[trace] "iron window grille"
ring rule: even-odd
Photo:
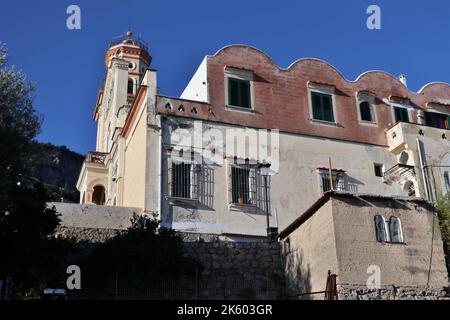
[[[251,163],[247,162],[240,164],[235,162],[229,165],[229,175],[230,187],[229,191],[231,204],[254,206],[262,209],[267,212],[270,212],[270,176],[262,174],[261,164],[257,163]]]
[[[194,161],[194,155],[192,152],[189,160],[182,157],[182,153],[180,150],[180,157],[169,157],[169,166],[168,179],[169,183],[168,188],[169,197],[174,198],[198,200],[199,198],[199,192],[198,183],[202,168],[201,164],[196,164]]]
[[[332,174],[333,185],[331,185],[330,180],[330,174],[328,170],[319,170],[319,173],[321,185],[321,189],[323,193],[333,190],[342,191],[346,191],[345,174],[343,171],[332,170],[331,176]]]

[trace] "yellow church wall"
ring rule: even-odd
[[[125,161],[123,187],[123,206],[136,207],[144,209],[145,203],[145,174],[146,152],[146,134],[147,124],[146,126],[147,112],[143,106],[138,117],[136,127],[131,131],[130,136],[126,139],[125,154]]]

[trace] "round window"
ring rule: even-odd
[[[135,64],[132,62],[130,62],[128,66],[129,70],[131,70],[135,69]]]

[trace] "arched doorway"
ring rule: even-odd
[[[96,185],[93,189],[94,189],[92,196],[92,203],[96,204],[97,205],[104,205],[105,201],[105,190],[104,186],[100,185]]]

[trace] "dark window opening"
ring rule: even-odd
[[[379,215],[376,215],[374,219],[375,221],[376,237],[377,241],[381,242],[385,242],[387,241],[387,237],[386,226],[385,221],[383,217]]]
[[[373,121],[371,112],[371,108],[370,104],[366,101],[364,101],[359,104],[360,112],[361,120],[371,122]]]
[[[128,80],[127,93],[129,94],[133,94],[134,92],[134,84],[132,79],[130,79]]]
[[[343,172],[335,171],[333,170],[331,176],[332,174],[333,185],[331,185],[330,180],[330,175],[329,171],[323,170],[322,169],[319,173],[320,175],[322,192],[324,193],[332,190],[345,191],[345,185],[344,174]]]
[[[311,92],[311,96],[313,113],[313,119],[331,122],[334,122],[334,118],[332,101],[332,97],[331,95],[314,92]]]
[[[425,117],[426,125],[438,128],[445,129],[450,129],[449,125],[450,121],[450,116],[448,115],[430,112],[425,112]]]
[[[231,168],[232,170],[232,202],[240,204],[251,204],[252,200],[250,196],[250,183],[249,179],[250,175],[250,168],[244,168],[232,166]]]
[[[245,108],[251,108],[250,81],[246,80],[242,80],[234,78],[228,77],[228,105],[235,106]]]
[[[392,216],[389,221],[390,241],[396,243],[401,243],[403,242],[403,238],[402,233],[400,221],[397,217],[393,216]]]
[[[191,198],[191,164],[183,163],[178,164],[172,163],[171,195],[174,197],[183,198]]]
[[[375,176],[379,177],[383,177],[383,165],[381,164],[374,164],[374,168]]]
[[[406,108],[398,107],[394,107],[395,117],[395,119],[396,123],[400,122],[404,122],[409,123],[409,116],[408,111]]]

